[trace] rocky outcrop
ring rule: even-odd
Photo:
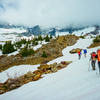
[[[37,68],[43,72],[43,74],[44,74],[56,72],[58,71],[57,67],[57,63],[55,63],[50,65],[44,64],[46,65],[41,65],[41,66]]]
[[[6,92],[17,88],[27,83],[32,81],[36,81],[42,78],[42,75],[47,74],[54,73],[63,68],[67,67],[67,65],[71,63],[70,61],[66,62],[68,61],[64,61],[58,64],[57,63],[51,64],[50,65],[46,64],[40,65],[40,68],[39,66],[37,70],[33,72],[29,72],[26,74],[22,76],[18,77],[17,77],[14,79],[10,78],[4,83],[0,83],[0,94],[2,94]]]
[[[80,51],[82,51],[82,49],[78,48],[74,49],[73,48],[70,52],[71,54],[78,53]]]

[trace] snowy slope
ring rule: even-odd
[[[17,35],[13,34],[0,34],[0,41],[14,41],[18,38]]]
[[[92,42],[92,40],[88,38],[86,39],[82,39],[78,40],[76,44],[73,46],[68,47],[66,48],[62,51],[63,55],[63,56],[54,60],[49,62],[50,63],[59,62],[63,60],[69,60],[73,61],[68,67],[61,70],[56,73],[46,75],[46,76],[38,81],[34,82],[31,82],[17,89],[6,93],[2,95],[0,95],[0,100],[34,100],[32,99],[37,100],[99,100],[100,98],[100,93],[99,95],[100,87],[100,76],[98,75],[96,75],[96,71],[92,71],[90,67],[90,71],[88,71],[89,66],[89,62],[90,54],[92,51],[96,51],[100,47],[88,50],[88,53],[86,59],[83,54],[81,60],[78,60],[77,54],[72,55],[68,52],[73,48],[77,48],[77,47],[81,48],[85,48],[91,44]],[[15,70],[13,69],[14,72],[16,72],[16,67]],[[98,67],[97,66],[96,70],[97,68],[97,72],[98,71]],[[0,76],[0,78],[3,73],[3,71]],[[23,69],[22,67],[21,72]]]
[[[84,35],[91,32],[95,30],[95,27],[89,27],[81,30],[75,31],[71,34],[76,34],[74,35],[78,36]],[[56,36],[57,36],[60,35],[58,36],[70,34],[69,32],[56,32]]]
[[[95,30],[95,27],[90,27],[83,29],[84,30],[75,31],[71,34],[74,34],[78,36],[84,35],[91,32]]]
[[[4,28],[0,28],[0,33],[22,33],[27,31],[24,29],[14,28],[8,29]]]
[[[25,74],[30,71],[35,71],[37,68],[38,67],[41,65],[21,65],[19,66],[15,66],[11,68],[10,68],[7,70],[1,73],[0,74],[0,82],[5,82],[8,78],[12,78],[20,76]]]
[[[14,40],[18,39],[18,35],[21,33],[26,32],[26,30],[24,29],[14,28],[10,29],[0,28],[0,41],[10,41],[8,40],[12,41],[16,41]],[[14,33],[16,34],[13,34]]]

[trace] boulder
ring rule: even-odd
[[[3,83],[0,83],[0,87],[3,86]]]
[[[67,65],[71,63],[71,61],[63,61],[57,65],[58,70],[59,70],[66,67]]]
[[[6,93],[4,92],[6,91],[0,88],[0,94]]]
[[[41,70],[37,70],[33,72],[33,80],[35,81],[40,79],[42,75],[43,74]]]
[[[74,49],[73,49],[69,52],[72,54],[76,53],[80,51],[82,51],[82,49],[78,48]]]
[[[28,73],[24,75],[24,78],[29,78],[33,76],[33,72],[29,71]]]
[[[5,91],[4,84],[2,83],[0,83],[0,94],[3,94]]]
[[[9,86],[9,90],[10,90],[14,89],[18,87],[16,84],[12,84]]]
[[[13,79],[9,78],[4,84],[7,90],[11,90],[21,86],[21,84],[18,78]]]
[[[50,65],[44,64],[42,66],[41,64],[39,68],[38,66],[38,69],[44,72],[45,72],[45,71],[50,69]]]
[[[44,74],[53,73],[53,72],[57,72],[57,63],[55,63],[50,65],[44,64],[46,65],[39,65],[41,66],[37,68],[41,70],[42,71],[43,71]]]

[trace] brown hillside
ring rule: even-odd
[[[11,56],[7,57],[9,56],[4,56],[0,57],[0,72],[5,70],[11,67],[16,65],[29,64],[33,65],[38,64],[44,64],[50,61],[51,60],[52,60],[58,57],[62,56],[62,51],[66,46],[70,46],[74,45],[79,38],[77,36],[71,35],[67,35],[65,36],[61,36],[55,39],[52,39],[50,42],[50,43],[44,45],[39,49],[36,51],[35,50],[35,54],[27,57],[21,57],[21,56],[20,54],[13,56]],[[42,57],[43,51],[45,51],[47,55],[47,56],[46,58]]]

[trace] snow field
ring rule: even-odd
[[[4,82],[9,78],[19,77],[20,76],[25,74],[30,71],[32,71],[32,72],[36,70],[38,66],[39,68],[39,65],[19,65],[21,66],[16,66],[12,67],[5,71],[0,73],[0,82]]]

